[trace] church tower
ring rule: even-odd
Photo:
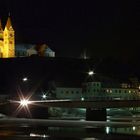
[[[3,45],[4,47],[3,38],[3,30],[1,20],[0,21],[0,57],[3,57]]]
[[[7,20],[7,22],[4,30],[3,37],[3,41],[4,39],[3,44],[3,52],[2,57],[4,58],[15,57],[15,43],[14,30],[12,26],[10,16],[9,16]]]

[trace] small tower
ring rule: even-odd
[[[15,57],[15,43],[14,30],[12,26],[10,16],[9,16],[7,20],[7,21],[4,31],[4,43],[3,47],[4,45],[3,56],[4,58]]]
[[[0,57],[3,57],[3,44],[4,46],[3,39],[3,30],[1,20],[0,21]]]

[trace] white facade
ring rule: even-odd
[[[34,47],[27,49],[27,53],[26,51],[27,55],[27,56],[36,55],[37,53],[37,52],[34,48]],[[47,48],[45,54],[45,56],[50,57],[55,57],[55,52],[53,51],[49,48]]]
[[[57,88],[56,89],[56,97],[60,99],[77,99],[81,98],[82,94],[82,88],[69,88],[59,87]]]
[[[102,83],[100,82],[86,82],[88,83],[84,83],[82,88],[72,88],[62,87],[58,87],[56,90],[56,97],[60,99],[81,99],[83,96],[86,99],[117,99],[138,99],[140,98],[140,94],[139,89],[135,88],[120,88],[122,87],[116,88],[111,88],[102,87]]]
[[[37,51],[35,49],[35,45],[31,44],[16,44],[15,50],[16,52],[16,57],[25,57],[35,55],[37,54]],[[48,57],[55,57],[55,52],[48,47],[45,52],[45,56]]]
[[[32,48],[28,49],[27,50],[27,56],[29,56],[37,54],[37,52],[34,48],[33,46]]]

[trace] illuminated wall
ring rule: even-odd
[[[10,17],[9,16],[4,30],[3,32],[2,26],[0,23],[0,57],[2,58],[6,58],[15,57],[15,37],[14,30],[12,26]]]

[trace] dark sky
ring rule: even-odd
[[[11,12],[11,16],[14,28],[16,31],[16,43],[40,43],[45,42],[55,51],[58,56],[62,56],[79,57],[85,50],[89,56],[93,58],[97,58],[112,57],[126,61],[134,60],[139,58],[140,48],[140,2],[134,0],[123,2],[125,1],[109,0],[110,1],[102,0],[74,0],[76,1],[68,0],[63,1],[59,0],[9,0],[5,0],[1,2],[0,15],[4,25],[9,10]]]

